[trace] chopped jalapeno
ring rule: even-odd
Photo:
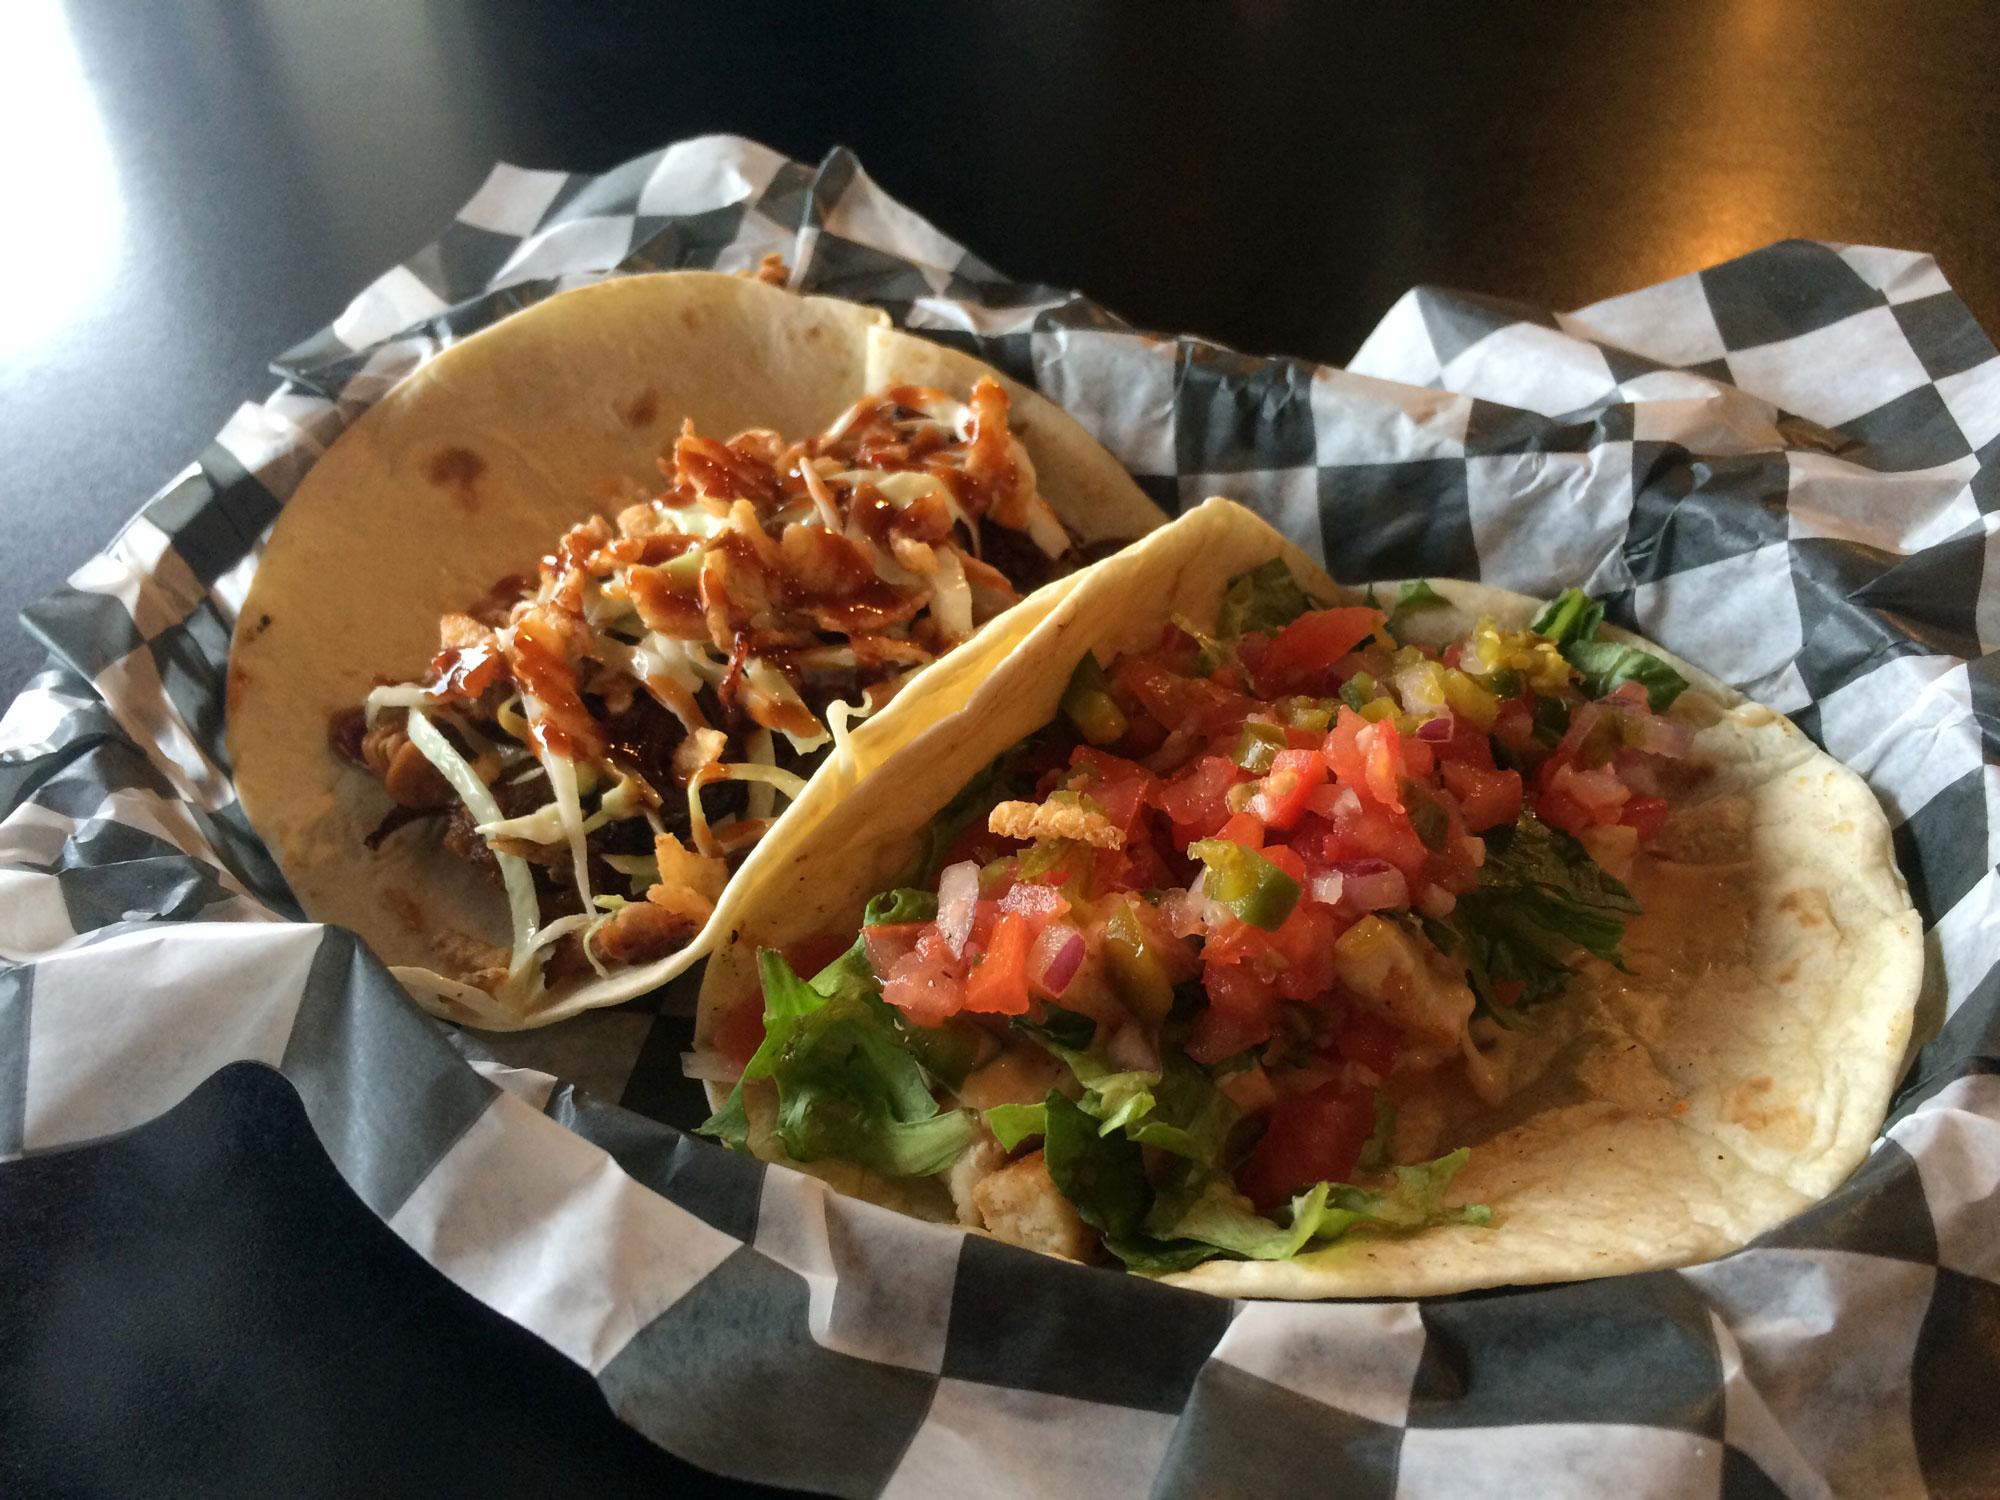
[[[1126,716],[1111,696],[1109,680],[1094,655],[1086,654],[1079,662],[1061,701],[1061,710],[1086,741],[1094,745],[1111,744],[1124,737],[1130,725]]]
[[[1201,861],[1207,870],[1204,893],[1251,926],[1270,932],[1280,926],[1298,901],[1302,889],[1292,877],[1254,851],[1227,840],[1209,839],[1194,842],[1187,851]]]
[[[1262,721],[1252,720],[1244,723],[1233,753],[1233,758],[1238,765],[1254,774],[1262,774],[1269,770],[1278,752],[1286,748],[1288,743],[1284,730],[1280,726]]]

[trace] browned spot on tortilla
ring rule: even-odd
[[[1772,1144],[1785,1149],[1801,1149],[1810,1143],[1812,1132],[1811,1124],[1793,1104],[1765,1099],[1775,1085],[1769,1076],[1758,1076],[1744,1081],[1731,1091],[1723,1111],[1724,1119],[1762,1137]]]
[[[240,629],[240,637],[246,642],[255,641],[272,624],[272,616],[268,613],[261,613],[254,621],[246,622]]]
[[[659,415],[659,395],[653,388],[647,388],[629,401],[617,407],[618,416],[630,427],[641,428],[651,425]]]
[[[699,314],[691,307],[684,307],[680,314],[680,322],[685,329],[692,331],[698,327],[700,323]]]
[[[1790,984],[1796,980],[1799,966],[1797,961],[1793,960],[1785,964],[1777,973],[1775,977],[1777,984]]]
[[[463,447],[455,446],[443,449],[431,459],[427,472],[432,485],[452,490],[458,503],[467,510],[475,510],[480,502],[476,484],[486,470],[486,464],[477,454]]]
[[[804,335],[805,341],[810,343],[819,341],[823,335],[823,329],[817,325],[811,325],[806,330]]]
[[[389,887],[383,893],[384,902],[411,933],[421,933],[426,925],[423,908],[411,895],[399,888]]]
[[[1800,888],[1786,893],[1777,904],[1777,910],[1793,916],[1802,928],[1810,929],[1826,924],[1825,901],[1823,894],[1815,890]]]
[[[232,716],[237,713],[244,694],[248,691],[251,679],[250,675],[240,664],[232,664],[227,674],[225,696],[225,713]]]

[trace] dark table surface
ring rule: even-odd
[[[1250,350],[1344,360],[1403,289],[1424,281],[1567,308],[1796,235],[1930,250],[1988,328],[2000,327],[2000,171],[2000,7],[1748,0],[1649,7],[1011,3],[1005,6],[565,5],[305,0],[12,3],[0,11],[0,464],[0,614],[9,617],[76,567],[269,379],[268,358],[328,322],[366,281],[428,240],[498,160],[592,171],[690,134],[734,130],[808,161],[845,142],[887,189],[1015,276],[1080,287],[1141,325],[1203,333]],[[230,1074],[139,1137],[0,1170],[0,1491],[248,1494],[398,1492],[674,1489],[690,1476],[617,1426],[580,1373],[440,1280],[345,1195],[278,1080]],[[0,701],[19,688],[41,653],[22,633],[0,626]]]

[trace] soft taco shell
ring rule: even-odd
[[[1490,1226],[1437,1228],[1405,1237],[1359,1234],[1288,1262],[1212,1261],[1168,1280],[1231,1297],[1411,1296],[1684,1266],[1735,1249],[1827,1193],[1860,1163],[1882,1121],[1905,1054],[1922,967],[1920,925],[1895,864],[1887,820],[1867,787],[1781,716],[1650,645],[1695,687],[1675,709],[1716,771],[1675,813],[1633,891],[1647,911],[1627,928],[1627,975],[1591,960],[1568,994],[1543,1006],[1523,1053],[1533,1081],[1495,1109],[1459,1108],[1435,1149],[1474,1147],[1450,1200],[1490,1205]],[[799,807],[801,834],[738,904],[705,972],[696,1039],[706,1041],[723,1009],[755,986],[755,949],[854,927],[865,901],[905,870],[927,821],[994,756],[1053,718],[1071,671],[1087,650],[1105,659],[1149,644],[1172,612],[1212,622],[1226,579],[1277,555],[1326,603],[1359,602],[1248,510],[1216,499],[1082,576],[951,715],[912,695],[888,711],[923,721],[862,788],[811,787]],[[1524,626],[1540,605],[1484,586],[1439,581],[1450,606],[1414,614],[1411,628],[1438,643],[1461,635],[1480,614]],[[942,1195],[839,1165],[823,1174],[845,1190],[942,1215]]]
[[[878,310],[715,273],[680,272],[615,279],[557,295],[446,351],[388,393],[329,448],[285,507],[259,561],[231,648],[226,739],[242,804],[309,916],[355,929],[387,963],[450,971],[466,944],[506,944],[505,899],[475,873],[422,837],[392,837],[374,854],[362,842],[386,807],[372,780],[328,753],[327,724],[337,710],[360,703],[374,681],[418,678],[436,649],[439,616],[477,601],[500,577],[531,570],[569,525],[659,488],[657,461],[687,419],[714,437],[763,426],[793,437],[821,430],[881,378],[911,381],[917,368],[959,381],[959,396],[986,368],[955,354],[949,368],[923,363],[920,349],[880,344],[888,319]],[[1166,519],[1063,411],[1012,384],[1024,444],[1052,507],[1084,535],[1147,530]],[[533,1026],[649,991],[699,959],[720,927],[719,919],[671,957],[559,990],[512,1025]],[[854,754],[866,765],[886,755],[885,733],[871,720],[853,734]],[[765,841],[780,846],[799,822],[785,817]],[[1004,635],[988,630],[978,640],[999,649]],[[948,679],[932,689],[950,700]]]

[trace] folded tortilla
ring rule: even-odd
[[[680,272],[615,279],[557,295],[447,350],[388,393],[331,446],[286,505],[261,556],[231,644],[226,741],[243,807],[310,917],[355,929],[386,963],[447,971],[466,944],[507,945],[507,905],[500,891],[421,834],[390,838],[374,853],[363,842],[385,809],[379,786],[327,750],[329,716],[362,701],[375,681],[419,679],[437,648],[439,616],[469,606],[503,576],[531,571],[569,526],[661,487],[657,462],[687,420],[720,439],[754,427],[798,437],[822,430],[862,394],[896,382],[931,382],[962,396],[980,376],[999,377],[1013,401],[1012,422],[1050,506],[1085,540],[1139,535],[1166,520],[1110,455],[1056,406],[969,357],[893,330],[880,310],[716,273]],[[720,931],[734,884],[704,932],[666,959],[560,987],[510,1026],[536,1026],[647,992],[698,960]],[[918,721],[903,714],[887,733],[868,720],[848,738],[850,768],[876,765]],[[930,669],[929,703],[955,703],[969,666],[954,654]],[[978,637],[979,649],[998,652],[1045,607],[1023,605]],[[764,840],[775,854],[804,825],[787,813]],[[447,1002],[425,1001],[457,1020]]]
[[[1866,785],[1778,715],[1649,643],[1692,684],[1673,709],[1714,773],[1685,797],[1629,884],[1644,911],[1625,930],[1626,973],[1587,958],[1566,992],[1532,1012],[1518,1068],[1527,1081],[1498,1106],[1480,1107],[1467,1090],[1432,1100],[1443,1149],[1472,1147],[1447,1201],[1490,1206],[1488,1226],[1446,1225],[1403,1236],[1361,1231],[1287,1262],[1213,1260],[1165,1279],[1230,1297],[1413,1296],[1685,1266],[1736,1249],[1831,1191],[1864,1159],[1903,1067],[1923,964],[1920,924],[1895,863],[1888,821]],[[1001,653],[976,658],[990,673],[946,704],[920,689],[891,705],[881,728],[899,747],[859,786],[827,778],[807,790],[784,848],[758,850],[703,982],[696,1042],[706,1044],[728,1007],[756,986],[755,951],[856,929],[867,898],[898,882],[932,817],[995,756],[1052,720],[1077,662],[1149,647],[1171,614],[1212,623],[1227,579],[1278,556],[1323,603],[1361,602],[1247,509],[1216,499],[1072,580]],[[1463,637],[1479,616],[1522,628],[1541,608],[1534,600],[1473,584],[1433,581],[1450,606],[1414,612],[1407,632],[1434,645]],[[934,1180],[888,1180],[845,1163],[798,1164],[849,1192],[944,1219],[950,1207]],[[781,1160],[767,1126],[752,1136],[759,1152]],[[769,1101],[750,1099],[754,1127]]]

